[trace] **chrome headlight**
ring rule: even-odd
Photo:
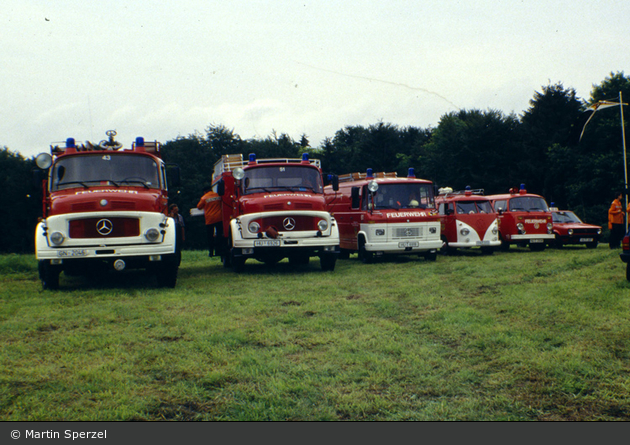
[[[54,231],[50,236],[50,241],[55,245],[59,245],[63,243],[65,239],[65,237],[62,232]]]
[[[601,227],[600,229],[597,230],[597,234],[600,235],[602,231]]]
[[[460,231],[461,235],[466,236],[470,234],[470,230],[467,228],[462,228]]]
[[[154,228],[149,228],[145,233],[145,237],[148,241],[153,242],[157,241],[159,237],[160,233],[158,229]]]
[[[319,230],[323,232],[327,230],[329,226],[328,222],[325,220],[323,219],[319,221],[317,225]]]
[[[258,233],[260,229],[260,225],[257,222],[253,221],[249,224],[248,229],[248,231],[253,234],[254,234]]]
[[[385,229],[376,229],[375,231],[375,235],[378,236],[384,236],[385,234]]]
[[[498,229],[495,225],[492,229],[492,233],[493,235],[497,235],[498,233]]]
[[[517,228],[520,232],[524,233],[524,227],[523,223],[517,223]]]
[[[551,223],[547,223],[547,229],[549,234],[553,233],[553,224]],[[569,233],[571,236],[572,232],[574,231],[570,230],[571,233]]]

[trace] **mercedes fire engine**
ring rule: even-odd
[[[387,254],[416,254],[433,261],[436,259],[437,251],[443,244],[440,238],[440,223],[434,200],[434,188],[431,181],[415,178],[414,168],[409,168],[408,177],[399,178],[396,173],[373,173],[373,169],[367,169],[367,173],[353,173],[340,176],[338,191],[332,186],[325,186],[325,192],[328,209],[338,222],[341,240],[340,245],[343,257],[348,257],[350,253],[357,252],[360,260],[366,263]]]
[[[522,246],[529,246],[532,251],[543,251],[547,243],[554,240],[552,217],[544,197],[526,192],[525,185],[521,184],[520,189],[511,188],[508,194],[488,195],[488,199],[492,202],[494,210],[498,213],[499,232],[502,250],[508,250],[511,244]]]
[[[242,155],[224,155],[214,166],[213,186],[222,199],[223,231],[223,263],[225,267],[231,267],[237,272],[242,271],[246,260],[251,258],[271,265],[287,257],[292,264],[308,264],[311,256],[319,256],[322,270],[330,271],[334,270],[339,251],[339,231],[336,221],[327,210],[323,192],[323,179],[319,160],[310,160],[307,153],[300,159],[257,159],[255,154],[250,154],[248,161],[243,161]]]
[[[47,172],[46,179],[42,179],[43,197],[43,216],[36,229],[35,240],[36,257],[39,265],[39,273],[44,289],[55,289],[59,287],[59,276],[62,271],[67,274],[78,274],[107,269],[119,271],[130,268],[146,268],[155,272],[159,286],[174,287],[181,257],[177,241],[175,220],[167,216],[168,195],[167,190],[166,167],[160,155],[160,143],[146,142],[139,136],[129,149],[122,149],[122,144],[115,140],[116,131],[111,130],[107,132],[109,139],[96,144],[88,142],[78,146],[73,138],[68,138],[63,146],[51,146],[51,153],[42,153],[36,157],[36,165]],[[174,168],[174,180],[178,182],[179,170]]]
[[[498,233],[498,223],[497,216],[488,198],[483,195],[483,189],[472,190],[468,185],[464,191],[453,191],[450,187],[440,188],[436,201],[441,220],[441,234],[444,244],[443,250],[448,253],[458,248],[465,249],[472,247],[480,247],[482,253],[492,254],[495,248],[501,245]]]

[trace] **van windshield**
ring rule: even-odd
[[[399,184],[379,184],[379,188],[375,193],[373,199],[374,209],[399,209],[404,208],[411,209],[415,208],[422,209],[434,209],[435,205],[434,201],[433,188],[431,184],[411,183],[403,183]],[[370,208],[372,204],[370,193],[364,193],[365,198],[363,204],[364,209]]]
[[[456,203],[456,210],[458,214],[466,214],[489,213],[493,213],[491,205],[489,201],[460,201]]]
[[[65,189],[81,187],[88,188],[101,185],[124,186],[132,186],[150,188],[160,188],[159,175],[159,169],[156,161],[147,156],[137,155],[125,155],[103,152],[91,154],[85,154],[61,158],[54,166],[51,171],[50,184],[50,190],[54,192]]]
[[[321,176],[318,169],[309,167],[285,165],[279,166],[269,166],[252,168],[245,170],[245,176],[242,182],[243,194],[265,193],[281,191],[323,193],[323,188]]]
[[[543,198],[537,197],[525,197],[516,197],[511,199],[509,203],[509,211],[517,211],[540,212],[548,212],[549,210],[546,202]]]

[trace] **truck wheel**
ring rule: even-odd
[[[360,238],[359,243],[358,257],[364,264],[368,264],[372,262],[373,258],[373,253],[366,250],[365,247],[365,242],[362,238],[361,240]]]
[[[59,277],[61,270],[59,267],[51,265],[48,261],[42,260],[44,261],[39,261],[38,266],[39,276],[44,290],[57,290],[59,287]]]
[[[626,278],[629,282],[630,280],[630,263],[626,263]]]
[[[247,258],[240,257],[236,257],[234,254],[234,249],[230,249],[230,262],[234,272],[240,273],[244,270],[244,266],[246,259]]]
[[[181,258],[180,255],[175,254],[175,255],[164,260],[164,263],[157,269],[156,276],[159,287],[163,287],[174,288],[176,285],[178,270],[179,263]]]
[[[333,254],[323,254],[320,258],[321,267],[323,271],[334,271],[335,266],[337,257]]]

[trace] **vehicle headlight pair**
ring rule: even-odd
[[[248,230],[251,234],[255,234],[259,233],[260,229],[261,228],[259,223],[255,221],[251,221],[248,226]],[[326,220],[322,219],[317,224],[318,229],[322,232],[326,231],[329,227],[329,223]]]

